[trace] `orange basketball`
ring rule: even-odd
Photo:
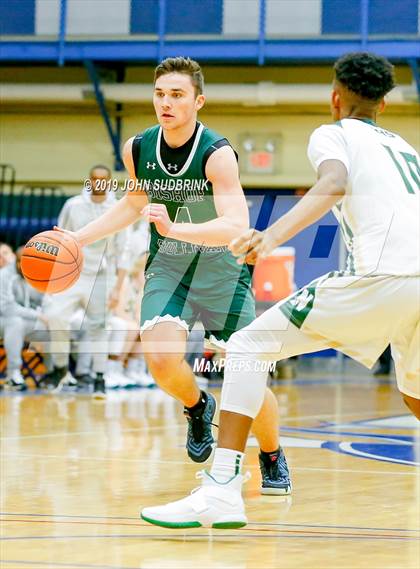
[[[73,285],[79,277],[83,266],[83,253],[77,241],[67,234],[52,230],[40,233],[31,238],[25,245],[21,259],[21,270],[27,282],[36,289],[41,292],[50,294],[64,291]]]

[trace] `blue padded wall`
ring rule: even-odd
[[[158,0],[132,0],[131,9],[130,33],[135,34],[156,34],[158,31],[158,12],[159,4]]]
[[[322,11],[322,34],[356,34],[360,32],[361,3],[360,0],[348,0],[344,2],[341,0],[323,0]]]
[[[35,33],[35,0],[0,0],[0,35],[31,35]]]
[[[223,18],[223,0],[167,0],[166,5],[166,22],[165,29],[167,34],[219,34],[222,32]],[[158,31],[158,24],[159,0],[132,0],[130,31],[134,34],[140,34],[149,33],[156,34]]]
[[[295,281],[298,288],[307,284],[312,280],[330,271],[339,269],[339,237],[337,229],[338,224],[334,215],[330,212],[316,223],[307,228],[284,245],[294,247],[296,252],[295,265]],[[250,213],[250,225],[254,227],[258,218],[259,218],[265,192],[275,193],[274,206],[267,225],[272,224],[298,202],[299,198],[281,191],[267,190],[249,190],[245,191]],[[319,227],[329,227],[328,231],[319,231]],[[314,254],[314,244],[318,250],[318,254]]]
[[[419,0],[370,0],[369,4],[368,21],[369,34],[418,34],[418,6]],[[361,9],[361,0],[323,0],[322,9],[322,34],[360,34]]]
[[[416,34],[419,32],[418,27],[418,0],[400,0],[393,2],[384,2],[384,0],[371,0],[369,7],[369,34],[380,34],[384,33],[391,34]]]

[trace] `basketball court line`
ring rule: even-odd
[[[115,565],[102,565],[84,564],[48,562],[33,561],[11,560],[2,560],[2,563],[23,565],[27,566],[46,567],[62,567],[68,569],[139,569],[139,567]]]
[[[341,533],[337,533],[317,535],[311,535],[310,532],[301,532],[289,533],[288,531],[273,533],[266,535],[259,533],[247,533],[246,528],[241,528],[240,533],[225,533],[218,535],[212,533],[212,541],[221,541],[234,538],[238,540],[251,539],[301,539],[324,540],[332,540],[343,539],[353,541],[365,540],[378,541],[420,541],[420,538],[408,536],[388,536],[366,535],[362,534],[358,535],[346,535]],[[157,539],[160,541],[175,541],[180,540],[184,542],[187,539],[200,539],[204,538],[207,544],[209,538],[209,534],[183,534],[177,535],[173,533],[166,535],[162,533],[156,534],[98,534],[96,533],[91,535],[87,534],[78,535],[42,536],[20,536],[4,537],[0,538],[0,542],[11,541],[43,541],[74,540],[79,539],[83,540],[90,539]]]
[[[382,471],[370,470],[343,469],[337,468],[309,467],[298,467],[294,466],[293,471],[308,471],[331,472],[358,473],[363,474],[388,475],[413,476],[417,476],[416,472],[391,471],[387,472]],[[109,461],[114,462],[141,463],[151,462],[155,464],[177,464],[181,465],[190,464],[187,460],[182,461],[162,460],[153,458],[151,459],[136,459],[112,457],[94,457],[85,456],[81,457],[77,457],[77,460],[90,461],[101,461],[105,462]],[[69,457],[66,455],[39,455],[23,453],[5,453],[0,453],[0,456],[9,457],[30,459],[35,458],[43,460],[48,459],[62,460]],[[255,470],[259,469],[258,465],[246,465],[247,469]]]
[[[140,517],[128,516],[121,517],[115,516],[73,515],[47,514],[25,513],[12,513],[0,512],[0,516],[15,516],[32,517],[49,517],[53,519],[44,521],[48,523],[83,523],[95,525],[131,525],[149,527],[149,526],[140,521]],[[349,530],[374,531],[393,532],[409,532],[420,533],[420,529],[396,528],[382,528],[363,526],[349,526],[325,524],[304,524],[281,522],[248,522],[248,526],[264,526],[275,528],[299,528],[322,529]],[[74,519],[83,520],[106,520],[103,522],[94,522],[90,521],[84,522],[73,522]],[[33,522],[38,523],[45,520],[17,520],[19,521],[24,521],[29,523]],[[136,524],[124,523],[127,521],[138,521]],[[71,521],[61,520],[55,518],[70,518]],[[107,520],[112,520],[114,524],[108,524]],[[114,523],[118,520],[125,520],[121,523]],[[17,521],[12,519],[10,521],[12,522]]]
[[[102,432],[94,431],[81,431],[73,432],[65,431],[58,433],[48,433],[36,435],[22,435],[9,437],[7,436],[0,437],[0,441],[27,440],[43,438],[51,438],[67,436],[98,436]],[[372,417],[372,411],[365,411],[367,412],[336,414],[338,413],[310,415],[306,415],[299,417],[283,417],[281,420],[282,425],[288,422],[304,421],[308,420],[319,419],[334,418],[338,417],[341,419],[347,417]],[[173,430],[173,425],[166,425],[150,427],[146,425],[147,426],[120,430],[121,434],[132,432],[141,432],[145,431],[149,432],[154,431],[160,431],[169,429]],[[181,427],[185,424],[181,422],[174,424]],[[377,417],[377,419],[383,419],[388,417],[388,415],[381,417]]]
[[[333,525],[311,524],[295,524],[283,522],[248,522],[248,525],[260,525],[279,526],[302,527],[311,527],[316,528],[320,527],[325,528],[348,529],[358,529],[386,531],[401,531],[420,532],[420,529],[386,528],[375,528],[363,526],[343,526]],[[32,513],[26,513],[18,512],[14,513],[8,512],[0,512],[0,516],[19,516],[63,518],[93,519],[116,520],[138,520],[138,517],[130,516],[107,516],[85,515]]]

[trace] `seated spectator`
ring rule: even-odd
[[[92,357],[92,371],[94,375],[94,398],[101,399],[105,397],[105,384],[104,377],[108,355],[106,321],[108,312],[107,304],[115,305],[118,300],[121,287],[129,265],[130,230],[127,229],[107,238],[84,247],[84,264],[78,280],[68,289],[60,293],[46,296],[44,304],[49,323],[52,345],[51,349],[54,366],[52,371],[42,382],[48,387],[53,386],[57,392],[64,386],[78,384],[69,369],[71,318],[78,308],[83,308],[84,314],[82,326],[83,334],[83,343],[79,341],[79,354],[85,352],[87,358]],[[59,228],[76,231],[97,218],[115,203],[115,195],[106,189],[107,183],[111,178],[111,172],[107,166],[97,165],[90,170],[90,188],[84,188],[80,194],[71,198],[66,201],[58,217]],[[80,365],[75,374],[80,374],[80,383],[85,384],[89,378]]]
[[[149,387],[155,384],[151,375],[147,372],[144,358],[142,352],[139,329],[141,300],[143,294],[144,280],[144,271],[147,254],[143,253],[137,260],[123,286],[118,304],[113,311],[110,321],[111,329],[109,352],[108,371],[106,375],[107,386],[111,388],[128,386]]]
[[[21,353],[25,342],[37,339],[46,340],[47,320],[44,314],[40,311],[42,302],[42,294],[38,292],[27,283],[23,277],[20,264],[23,246],[16,251],[15,263],[9,261],[0,270],[0,335],[3,339],[7,357],[6,385],[12,389],[22,391],[27,388],[21,373]],[[8,250],[6,254],[10,256]]]
[[[11,247],[11,246],[6,243],[2,242],[0,242],[0,269],[11,263],[13,263],[15,259],[15,256]]]

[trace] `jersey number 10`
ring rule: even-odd
[[[415,155],[404,152],[398,152],[406,164],[410,173],[412,180],[409,180],[402,167],[399,160],[395,154],[389,146],[383,145],[392,159],[402,178],[406,188],[409,193],[414,194],[415,192],[415,188],[420,189],[420,168],[417,159]],[[414,187],[413,187],[411,182],[414,182]]]

